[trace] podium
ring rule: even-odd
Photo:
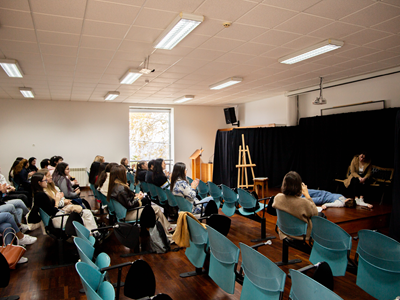
[[[191,159],[192,173],[192,179],[194,179],[198,178],[204,182],[206,183],[208,181],[212,181],[213,168],[213,164],[211,163],[202,163],[201,160],[201,153],[205,150],[201,149],[197,149],[189,158]]]

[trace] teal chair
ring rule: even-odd
[[[329,289],[324,286],[306,275],[296,270],[290,269],[289,271],[291,276],[292,284],[290,293],[289,297],[293,300],[338,300],[343,299]]]
[[[154,185],[154,189],[155,191],[160,205],[166,205],[168,202],[168,198],[165,191],[160,187]]]
[[[178,206],[177,202],[174,195],[172,193],[169,189],[164,190],[165,194],[166,193],[168,201],[168,203],[171,207],[175,207]]]
[[[150,194],[150,196],[152,200],[153,201],[157,202],[158,200],[156,186],[154,184],[148,183],[147,184]]]
[[[189,260],[194,266],[196,270],[192,272],[188,272],[180,274],[180,277],[184,278],[187,277],[194,276],[206,273],[203,269],[204,263],[206,259],[208,248],[209,243],[208,238],[208,233],[206,229],[200,224],[195,220],[189,216],[186,216],[189,233],[190,239],[190,246],[186,249],[185,254]]]
[[[127,172],[127,181],[129,181],[130,185],[130,189],[133,191],[135,191],[135,187],[134,182],[135,182],[133,174],[131,172]]]
[[[12,183],[16,191],[20,190],[19,189],[19,184],[16,183],[13,177],[12,179],[11,177]]]
[[[236,206],[238,202],[238,194],[236,193],[230,188],[225,185],[222,184],[221,187],[222,187],[222,191],[224,202],[223,206],[222,207],[222,212],[226,215],[230,217],[234,214],[236,210]]]
[[[209,192],[209,188],[208,185],[201,180],[199,180],[199,183],[197,187],[198,193],[199,195],[202,199],[208,196]]]
[[[174,196],[178,207],[179,207],[179,211],[186,212],[192,212],[193,210],[193,206],[194,204],[190,202],[183,197],[181,196],[176,195]],[[196,213],[196,217],[199,218],[199,217],[203,217],[205,211],[202,206],[202,213],[198,215]],[[199,204],[197,205],[203,206],[203,204]]]
[[[82,262],[77,262],[75,267],[80,277],[86,296],[88,300],[115,300],[115,294],[114,287],[108,281],[104,281],[104,275],[99,271],[86,263]]]
[[[111,206],[114,208],[116,217],[118,222],[129,223],[136,223],[138,224],[140,220],[139,217],[140,217],[138,212],[135,220],[127,221],[126,219],[126,215],[128,210],[124,206],[114,199],[110,199]],[[142,208],[144,207],[137,207],[132,210],[137,210]]]
[[[192,185],[190,184],[194,181],[193,180],[191,177],[187,176],[187,179],[190,185]]]
[[[276,227],[283,233],[288,236],[297,237],[303,238],[300,240],[293,240],[288,237],[284,238],[282,242],[283,247],[282,252],[282,262],[276,262],[277,266],[299,263],[302,261],[300,259],[288,260],[289,252],[289,247],[293,247],[299,249],[301,244],[302,246],[306,246],[307,223],[295,217],[290,214],[280,210],[276,209],[277,215],[277,220]]]
[[[107,254],[103,252],[98,255],[95,261],[93,261],[94,254],[95,248],[87,241],[81,238],[77,237],[73,240],[77,248],[79,255],[81,261],[100,271],[100,269],[110,266],[110,258]]]
[[[240,300],[250,300],[254,299],[261,300],[277,300],[282,299],[285,285],[286,273],[276,266],[277,265],[260,253],[247,245],[239,243],[242,254],[242,268],[245,274]]]
[[[144,193],[150,193],[150,192],[147,182],[142,181],[141,183],[140,181],[140,184],[141,188]]]
[[[352,247],[351,236],[340,227],[328,220],[318,216],[314,216],[311,218],[313,226],[311,236],[313,240],[313,245],[310,256],[309,261],[314,264],[324,261],[328,263],[332,271],[333,276],[345,276],[346,271],[351,248]]]
[[[358,232],[359,240],[356,255],[358,258],[358,267],[356,284],[366,292],[379,300],[394,299],[400,295],[400,243],[380,233],[369,230],[362,230]]]
[[[209,239],[210,253],[209,277],[221,288],[226,292],[230,294],[234,294],[235,287],[235,283],[237,271],[237,265],[239,257],[240,249],[235,245],[227,238],[223,235],[211,227],[207,226],[208,235]]]
[[[217,185],[210,181],[208,181],[209,191],[210,194],[213,198],[218,208],[220,207],[222,198],[222,190]]]
[[[87,241],[89,244],[93,246],[94,245],[96,241],[95,239],[91,234],[90,230],[89,230],[80,223],[76,221],[72,221],[73,225],[74,226],[78,237],[82,239]]]

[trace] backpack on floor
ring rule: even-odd
[[[165,253],[169,251],[170,251],[170,243],[166,235],[163,227],[161,223],[157,220],[155,226],[151,228],[149,228],[150,240],[150,244],[151,250],[157,253]]]

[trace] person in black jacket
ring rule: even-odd
[[[148,166],[146,161],[139,161],[136,168],[135,181],[135,185],[136,185],[140,182],[146,181],[146,175],[148,170]]]
[[[169,173],[165,174],[164,172],[166,165],[164,160],[160,158],[155,160],[154,165],[152,178],[153,180],[153,184],[164,189],[169,189],[170,185],[169,177]]]
[[[149,183],[153,184],[153,172],[155,161],[156,160],[150,160],[148,163],[148,168],[145,179],[146,182]]]

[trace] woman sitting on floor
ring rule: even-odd
[[[179,162],[174,165],[173,171],[171,177],[171,190],[174,195],[182,196],[183,197],[190,202],[195,204],[199,204],[204,203],[202,207],[206,207],[207,203],[214,198],[210,196],[205,198],[199,201],[196,196],[196,189],[199,183],[199,179],[194,180],[190,185],[187,179],[187,171],[186,166],[183,162]],[[193,205],[193,213],[197,214],[201,213],[201,205]]]

